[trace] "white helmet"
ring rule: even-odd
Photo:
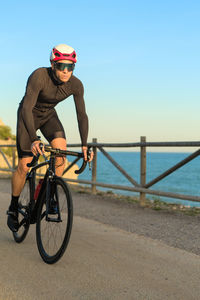
[[[50,59],[51,62],[55,61],[64,60],[69,60],[75,63],[77,62],[77,56],[75,51],[72,47],[65,44],[59,44],[53,48],[51,52]]]

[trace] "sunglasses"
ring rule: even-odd
[[[64,71],[66,67],[69,72],[70,72],[74,70],[75,66],[75,64],[71,63],[73,64],[63,63],[54,63],[57,70]]]

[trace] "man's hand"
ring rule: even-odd
[[[93,160],[94,154],[92,150],[90,153],[90,158],[88,161],[88,154],[87,156],[88,147],[87,146],[83,146],[82,149],[82,151],[84,155],[84,160],[90,162]]]
[[[44,152],[44,145],[41,151],[39,144],[40,146],[41,142],[40,140],[37,140],[33,142],[31,146],[31,150],[35,157],[36,155],[37,157],[38,152],[41,156]]]

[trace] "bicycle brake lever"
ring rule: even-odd
[[[43,153],[42,155],[45,161],[47,161],[48,160],[46,155]]]
[[[89,162],[88,161],[89,167],[90,172],[91,170],[91,161],[89,161],[91,156],[91,151],[92,153],[91,147],[89,147],[87,153],[87,159]]]
[[[40,156],[39,152],[36,156],[33,156],[33,158],[31,162],[29,163],[27,163],[27,167],[31,167],[35,166]],[[43,147],[43,143],[40,143],[39,146],[42,152]]]
[[[91,167],[91,162],[87,163],[89,164],[89,170],[90,172],[92,168]]]

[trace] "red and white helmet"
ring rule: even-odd
[[[65,44],[59,44],[53,48],[51,52],[50,59],[51,62],[56,61],[54,62],[61,60],[69,60],[75,63],[77,62],[77,56],[75,51],[72,47]]]

